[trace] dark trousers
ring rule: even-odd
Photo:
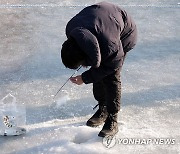
[[[98,101],[100,106],[102,105],[107,106],[107,109],[108,113],[117,113],[120,109],[121,90],[121,88],[120,71],[120,69],[119,69],[113,73],[114,74],[109,75],[99,82],[95,83],[93,83],[93,90],[94,98]]]
[[[93,83],[93,91],[94,97],[99,103],[99,105],[103,105],[108,107],[107,108],[108,113],[117,113],[120,109],[121,91],[121,84],[120,73],[122,66],[113,73],[107,76],[103,79],[100,81],[96,83]],[[123,64],[127,53],[127,52],[134,48],[135,44],[136,46],[137,38],[137,31],[136,26],[135,28],[132,32],[128,34],[121,40],[124,52],[123,62]]]

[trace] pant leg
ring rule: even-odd
[[[93,92],[94,98],[98,101],[99,105],[105,106],[106,105],[105,90],[104,84],[103,81],[100,81],[96,83],[93,83]]]
[[[103,81],[105,88],[105,94],[106,98],[107,108],[108,113],[116,113],[120,110],[120,106],[121,92],[121,86],[120,73],[120,69],[122,68],[120,68],[112,74],[103,79]]]

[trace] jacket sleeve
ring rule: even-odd
[[[91,64],[92,67],[97,68],[100,66],[101,61],[101,57],[99,44],[97,38],[88,30],[81,27],[78,27],[76,28],[71,31],[69,36],[73,37],[76,41],[77,43],[80,47],[85,53],[87,56],[89,60],[88,60]]]
[[[113,69],[113,68],[101,65],[99,68],[94,68],[92,67],[88,70],[83,73],[82,74],[82,79],[85,84],[94,83],[95,83],[101,80],[105,77],[111,74],[117,69],[119,68]]]
[[[123,43],[119,42],[119,47],[118,52],[114,52],[112,55],[108,56],[108,57],[105,61],[104,60],[98,68],[94,68],[92,67],[88,70],[83,73],[82,74],[82,79],[85,84],[94,83],[95,83],[101,80],[105,77],[111,74],[118,69],[122,69],[120,68],[122,67],[125,56],[123,51],[122,44]]]

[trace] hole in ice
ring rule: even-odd
[[[85,135],[80,134],[76,135],[73,141],[73,143],[78,144],[84,143],[88,141],[90,138],[90,137],[86,135]]]
[[[57,108],[64,104],[69,100],[70,100],[69,96],[67,95],[63,95],[65,96],[62,96],[55,101],[56,105]]]

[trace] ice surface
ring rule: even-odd
[[[180,121],[180,37],[180,12],[179,0],[148,0],[144,1],[136,0],[110,0],[108,1],[121,5],[132,14],[137,24],[138,30],[138,43],[135,49],[129,53],[126,60],[121,74],[122,80],[122,95],[121,110],[119,114],[119,132],[116,138],[172,138],[176,140],[175,145],[125,145],[119,144],[108,150],[102,143],[102,139],[97,136],[102,127],[90,128],[85,126],[86,121],[94,112],[92,109],[96,104],[92,94],[92,85],[88,85],[76,86],[69,81],[63,90],[69,95],[58,94],[54,104],[53,96],[61,86],[73,72],[67,69],[62,65],[59,52],[62,44],[65,39],[65,27],[67,22],[77,13],[86,6],[100,1],[98,0],[63,0],[59,1],[55,0],[29,0],[28,2],[24,0],[0,0],[0,36],[1,40],[0,49],[0,100],[9,93],[16,97],[19,104],[26,105],[27,115],[26,135],[15,137],[0,137],[0,145],[1,153],[76,153],[125,153],[129,154],[150,153],[167,153],[176,154],[180,153],[180,133],[179,129]],[[85,69],[81,69],[77,74],[81,74]]]

